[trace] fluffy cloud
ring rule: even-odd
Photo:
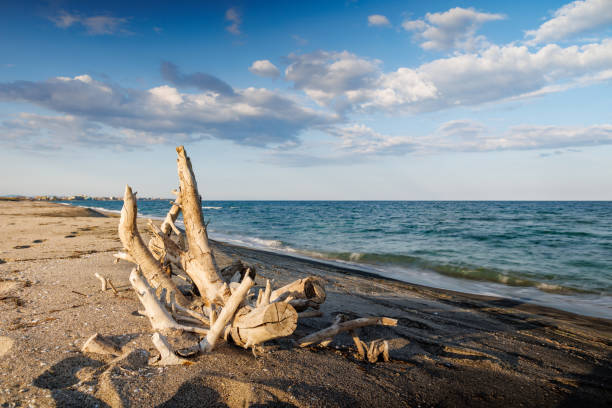
[[[240,26],[242,24],[242,20],[241,16],[237,10],[237,9],[232,7],[226,11],[225,15],[225,19],[231,23],[230,25],[226,27],[226,30],[232,34],[237,35],[241,35]]]
[[[369,15],[368,18],[368,25],[371,26],[390,26],[390,23],[386,16],[378,14],[373,14],[375,15]]]
[[[80,25],[85,28],[88,34],[95,35],[131,34],[125,27],[128,21],[126,18],[121,18],[104,15],[91,16],[87,17],[79,14],[62,11],[59,15],[49,18],[56,26],[64,29],[76,25]]]
[[[380,61],[361,58],[346,51],[342,52],[333,52],[319,51],[314,53],[298,55],[293,54],[288,56],[290,64],[286,69],[285,78],[294,83],[295,88],[304,90],[307,95],[322,105],[335,105],[337,109],[342,110],[349,102],[349,92],[372,87],[374,82],[379,76],[379,68]]]
[[[63,114],[67,121],[58,123],[87,123],[87,134],[98,134],[94,130],[98,126],[119,131],[122,140],[129,144],[127,135],[133,138],[139,136],[146,143],[173,142],[177,137],[183,140],[187,138],[195,139],[211,137],[233,141],[240,144],[258,146],[281,144],[290,141],[299,143],[298,135],[302,130],[335,122],[337,117],[300,106],[293,100],[266,89],[252,88],[238,89],[231,95],[210,91],[194,94],[181,93],[175,88],[165,85],[147,90],[124,88],[95,80],[85,74],[74,78],[58,77],[42,82],[20,81],[0,84],[0,100],[28,102]],[[4,126],[13,129],[11,135],[19,135],[17,128],[26,129],[22,117],[21,121],[5,122]],[[61,133],[53,132],[49,135]]]
[[[526,46],[509,45],[505,46],[493,45],[477,53],[466,53],[434,60],[414,68],[403,67],[388,73],[382,73],[379,68],[380,62],[362,58],[347,52],[322,52],[289,56],[290,64],[286,71],[286,79],[294,82],[296,88],[304,90],[309,96],[322,105],[335,107],[339,112],[351,109],[358,111],[417,112],[430,111],[538,95],[547,92],[555,92],[585,83],[594,83],[609,80],[612,63],[612,38],[601,42],[578,46],[561,47],[552,43],[532,53]]]
[[[264,77],[272,78],[276,78],[280,76],[280,73],[277,67],[268,60],[257,60],[249,67],[249,71],[256,75]]]
[[[471,8],[465,9],[459,6],[442,13],[427,13],[424,20],[405,20],[402,25],[405,30],[415,32],[415,39],[421,42],[420,46],[424,49],[429,50],[439,50],[443,51],[452,49],[475,50],[487,44],[484,36],[476,36],[477,29],[483,24],[487,22],[504,19],[504,16],[500,14],[478,12]]]
[[[612,3],[608,0],[583,0],[581,1],[575,1],[564,6],[554,12],[554,17],[541,25],[538,29],[527,31],[525,36],[530,37],[528,44],[533,45],[541,43],[558,41],[569,37],[573,35],[588,31],[607,24],[612,24]]]

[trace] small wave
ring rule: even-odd
[[[580,293],[584,294],[596,292],[565,286],[540,282],[515,272],[498,270],[490,268],[438,263],[422,258],[407,255],[393,254],[361,253],[352,252],[340,253],[322,253],[311,251],[304,251],[291,249],[291,251],[307,256],[322,259],[362,264],[385,266],[398,266],[410,269],[414,268],[425,271],[430,271],[453,278],[495,283],[515,287],[534,287],[546,292],[561,294]]]
[[[223,208],[224,207],[210,206],[204,206],[201,208],[206,209],[219,210]]]

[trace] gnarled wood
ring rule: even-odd
[[[304,337],[298,341],[300,347],[304,347],[324,341],[333,337],[341,332],[353,330],[357,328],[373,325],[397,326],[397,321],[398,320],[386,317],[366,317],[343,322],[339,322],[337,321],[331,326],[327,328],[316,332]]]
[[[373,340],[370,344],[367,349],[367,358],[370,363],[374,363],[378,361],[379,356],[382,354],[385,362],[389,362],[389,346],[387,340]]]
[[[255,309],[245,308],[238,312],[232,324],[230,332],[231,336],[235,343],[246,348],[264,343],[266,341],[291,335],[297,327],[297,323],[298,315],[294,308],[290,305],[284,302],[277,302],[269,304],[262,304]]]
[[[166,289],[167,293],[174,293],[178,304],[185,306],[189,304],[188,300],[184,297],[170,278],[162,269],[159,263],[154,257],[144,243],[138,231],[136,222],[137,218],[137,210],[136,199],[130,187],[126,185],[124,197],[124,204],[121,212],[121,216],[118,229],[119,236],[124,247],[128,254],[130,259],[137,263],[146,279],[155,289],[160,288]]]
[[[149,319],[153,330],[163,332],[184,331],[206,334],[209,331],[203,328],[182,325],[176,322],[166,308],[164,307],[155,294],[154,290],[149,285],[137,268],[134,268],[130,275],[130,281],[140,301],[144,307],[146,315]]]
[[[246,273],[239,286],[231,295],[227,300],[218,316],[214,319],[214,323],[212,323],[213,318],[212,313],[210,317],[212,325],[206,337],[200,342],[199,347],[202,352],[209,352],[213,350],[219,338],[223,333],[225,327],[234,316],[238,308],[247,297],[247,295],[250,289],[254,284],[255,272]]]
[[[318,277],[310,276],[309,277],[297,280],[291,283],[273,291],[270,296],[271,302],[301,300],[305,301],[292,303],[292,305],[296,310],[301,311],[310,306],[316,308],[325,301],[326,297],[324,280]]]
[[[149,226],[153,235],[150,240],[148,246],[149,249],[155,258],[164,266],[171,265],[179,270],[183,270],[182,261],[183,251],[177,243],[171,239],[169,235],[166,234],[149,219]]]
[[[153,365],[161,366],[176,365],[190,365],[194,363],[181,357],[177,356],[165,337],[159,333],[155,332],[152,336],[152,341],[157,350],[160,352],[160,359],[152,364]]]
[[[208,239],[206,227],[203,218],[200,196],[198,192],[197,185],[190,160],[187,156],[183,146],[177,147],[178,158],[177,163],[180,186],[179,196],[188,244],[187,252],[182,256],[184,269],[197,287],[201,295],[209,301],[223,305],[230,295],[223,287],[224,282],[219,273]]]

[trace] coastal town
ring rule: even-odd
[[[23,200],[46,201],[122,201],[124,198],[117,196],[99,196],[77,195],[64,196],[58,195],[46,195],[32,196],[10,195],[0,197],[3,200]],[[139,197],[138,200],[152,201],[157,200],[168,200],[168,198],[156,197]]]

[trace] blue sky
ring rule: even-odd
[[[583,0],[574,2],[518,1],[507,4],[479,1],[439,1],[191,2],[132,4],[125,2],[48,1],[0,5],[0,171],[0,194],[65,194],[118,195],[127,182],[144,196],[166,196],[177,185],[174,146],[184,144],[192,158],[202,192],[207,199],[599,199],[612,200],[612,0]]]

